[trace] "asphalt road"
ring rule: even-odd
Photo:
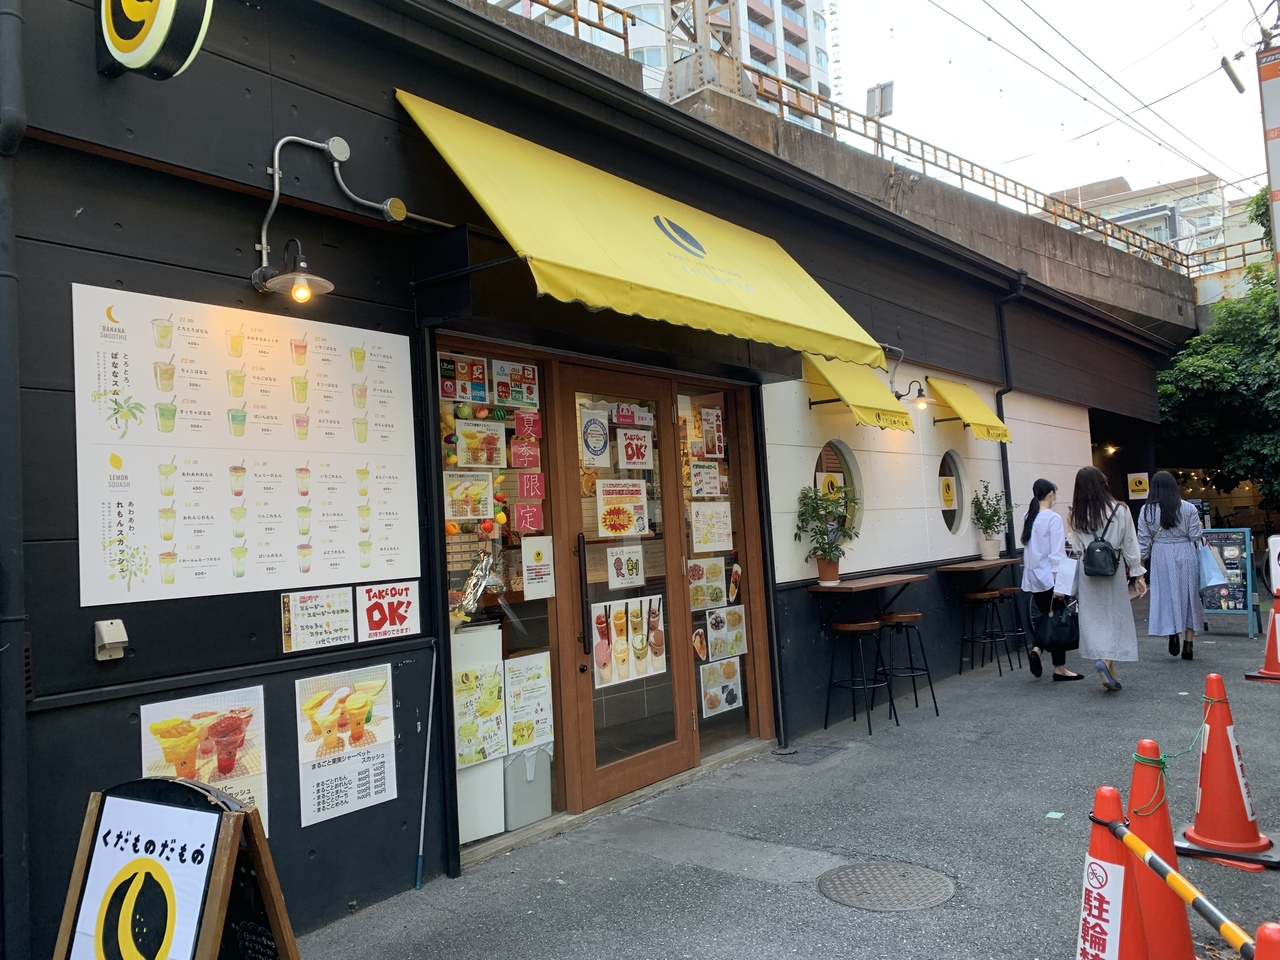
[[[1262,664],[1262,639],[1248,640],[1244,617],[1216,617],[1190,663],[1168,656],[1163,639],[1140,640],[1141,662],[1119,666],[1124,691],[1106,693],[1086,663],[1070,654],[1068,665],[1090,674],[1083,682],[1055,683],[1033,679],[1026,669],[999,677],[992,666],[957,677],[948,669],[936,686],[942,717],[904,701],[899,728],[878,708],[871,737],[861,717],[798,740],[800,765],[768,753],[726,767],[625,810],[471,868],[458,880],[443,879],[361,911],[301,940],[306,960],[422,958],[626,958],[898,958],[918,960],[1073,957],[1093,791],[1108,783],[1127,796],[1137,740],[1154,737],[1167,755],[1191,751],[1168,761],[1169,797],[1175,829],[1194,815],[1199,753],[1193,746],[1202,717],[1205,675],[1223,674],[1261,829],[1280,842],[1280,685],[1245,682],[1242,675]],[[895,861],[927,867],[952,879],[956,895],[938,907],[910,912],[872,912],[838,905],[817,892],[816,877],[840,864]],[[1183,858],[1183,872],[1218,906],[1250,932],[1265,920],[1280,921],[1280,870],[1254,874]],[[1192,932],[1201,956],[1234,955],[1206,924],[1192,916]],[[1139,634],[1146,634],[1139,603]]]

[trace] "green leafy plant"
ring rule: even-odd
[[[984,480],[981,491],[975,490],[971,502],[974,525],[980,529],[986,539],[997,539],[999,534],[1003,533],[1012,519],[1013,511],[1003,492],[992,493],[989,488],[989,482]]]
[[[850,515],[860,504],[853,487],[847,485],[835,487],[828,492],[814,487],[802,487],[799,494],[799,508],[794,539],[799,543],[806,535],[812,543],[805,559],[819,558],[830,561],[839,561],[844,552],[844,544],[859,535],[849,524]]]
[[[111,406],[107,413],[107,419],[113,422],[113,428],[121,430],[122,440],[127,434],[130,423],[135,422],[140,422],[145,412],[145,405],[129,396],[122,399],[115,397],[111,397]]]

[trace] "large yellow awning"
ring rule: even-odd
[[[396,96],[533,273],[539,293],[594,309],[608,309],[848,361],[885,367],[883,350],[775,241],[571,158],[402,91]]]
[[[926,377],[926,381],[942,402],[953,409],[962,421],[973,430],[976,438],[1011,443],[1011,435],[1007,427],[970,386],[934,377]]]
[[[878,378],[869,366],[830,359],[806,353],[805,358],[828,383],[853,414],[858,423],[870,426],[915,432],[911,418],[894,395]]]

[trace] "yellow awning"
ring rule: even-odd
[[[806,353],[805,358],[827,382],[852,412],[858,423],[870,426],[914,432],[913,422],[898,400],[868,366],[830,359]]]
[[[942,402],[954,410],[961,420],[973,430],[976,438],[1011,443],[1011,435],[1007,427],[976,393],[973,389],[966,385],[934,377],[926,377],[926,381]]]
[[[400,90],[396,96],[533,273],[539,293],[594,309],[607,309],[858,363],[886,367],[882,349],[775,241],[588,165]]]

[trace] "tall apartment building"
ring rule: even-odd
[[[736,56],[742,65],[758,73],[783,79],[826,98],[831,96],[827,17],[824,0],[731,0],[733,13],[711,11],[711,26],[724,28],[736,21]],[[568,4],[547,0],[494,0],[494,4],[563,32],[576,33],[581,39],[617,53],[625,52],[621,34],[625,26],[627,55],[643,65],[645,91],[656,96],[664,96],[664,81],[669,64],[667,36],[675,8],[678,17],[692,15],[690,3],[617,2],[605,9],[595,0],[573,0]],[[577,23],[573,15],[573,2],[577,2]],[[589,25],[594,22],[602,23],[606,30]]]

